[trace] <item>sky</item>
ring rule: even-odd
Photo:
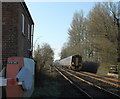
[[[26,2],[28,8],[33,19],[35,25],[34,26],[34,48],[37,48],[38,43],[40,46],[44,43],[48,43],[54,51],[55,55],[55,59],[59,59],[59,54],[64,43],[67,42],[68,38],[68,30],[70,27],[74,13],[76,12],[80,12],[78,11],[83,10],[85,14],[86,17],[88,13],[91,9],[92,9],[95,3],[96,2]]]

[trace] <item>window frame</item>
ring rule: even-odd
[[[31,26],[32,25],[28,24],[28,40],[31,40]]]
[[[23,13],[22,14],[22,32],[25,36],[25,17]]]

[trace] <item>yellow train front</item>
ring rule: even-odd
[[[59,63],[64,67],[74,70],[78,71],[82,69],[82,57],[79,55],[75,55],[68,57],[60,60]]]

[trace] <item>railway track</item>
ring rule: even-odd
[[[91,73],[81,71],[81,73],[93,76],[99,78],[101,78],[108,81],[115,83],[120,85],[120,80],[119,79],[115,79],[111,78],[98,75]]]
[[[110,90],[106,89],[106,87],[100,86],[100,83],[101,83],[101,85],[103,85],[106,84],[105,82],[104,83],[101,83],[100,79],[98,80],[98,78],[94,79],[95,77],[92,77],[92,76],[89,77],[88,75],[84,73],[79,73],[79,72],[71,71],[71,70],[65,70],[65,69],[61,69],[61,68],[59,68],[59,71],[61,71],[62,74],[64,74],[67,78],[71,79],[77,87],[78,87],[83,90],[85,93],[87,93],[91,98],[100,98],[100,97],[107,97],[107,98],[120,98],[119,93],[116,93]],[[97,83],[100,82],[99,85]],[[107,88],[109,84],[107,84]],[[116,85],[118,87],[118,86]],[[96,80],[97,79],[97,80]],[[114,85],[115,86],[115,85]],[[109,87],[110,87],[110,86]],[[111,88],[112,89],[112,88]],[[114,89],[114,88],[113,89]]]
[[[69,78],[65,75],[57,68],[55,66],[56,71],[61,75],[72,85],[82,94],[85,95],[81,97],[84,97],[92,99],[94,98],[91,96],[77,85],[73,80]]]
[[[100,76],[96,75],[96,78],[95,75],[96,74],[87,73],[87,75],[85,71],[85,73],[83,72],[76,72],[71,70],[67,70],[72,72],[76,74],[78,74],[76,75],[87,80],[92,83],[97,85],[98,86],[99,86],[104,89],[113,93],[119,96],[120,94],[120,85],[118,83],[114,83],[110,81],[107,80],[110,79],[106,77],[106,79],[102,79],[105,77],[102,78],[102,75],[101,78],[97,78],[100,77]],[[92,76],[93,74],[94,76]],[[89,75],[88,76],[88,74],[89,74]]]
[[[105,83],[109,84],[115,87],[120,88],[120,82],[119,84],[120,81],[118,80],[105,77],[104,77],[90,73],[84,72],[77,72],[70,70],[67,71],[71,71],[81,75],[89,77],[99,81],[101,81]]]

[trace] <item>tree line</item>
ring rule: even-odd
[[[107,65],[110,64],[116,64],[117,62],[117,58],[120,58],[120,2],[106,2],[102,3],[96,3],[94,7],[92,9],[88,14],[89,15],[85,16],[83,10],[74,13],[72,21],[69,29],[68,30],[68,39],[64,45],[63,46],[60,53],[60,58],[62,59],[72,55],[77,54],[81,55],[84,61],[93,61],[98,63],[105,64],[104,68],[108,68]],[[42,46],[38,45],[37,49],[34,52],[34,58],[37,62],[37,69],[38,71],[44,66],[52,63],[54,59],[54,52],[50,45],[46,43],[45,42]]]
[[[116,64],[117,62],[117,58],[120,58],[120,2],[106,2],[102,3],[96,3],[95,5],[86,17],[85,16],[83,11],[75,12],[73,17],[72,22],[69,29],[68,30],[68,40],[64,45],[62,48],[60,55],[61,59],[75,54],[80,54],[83,58],[83,60],[88,61],[92,61],[109,64]]]

